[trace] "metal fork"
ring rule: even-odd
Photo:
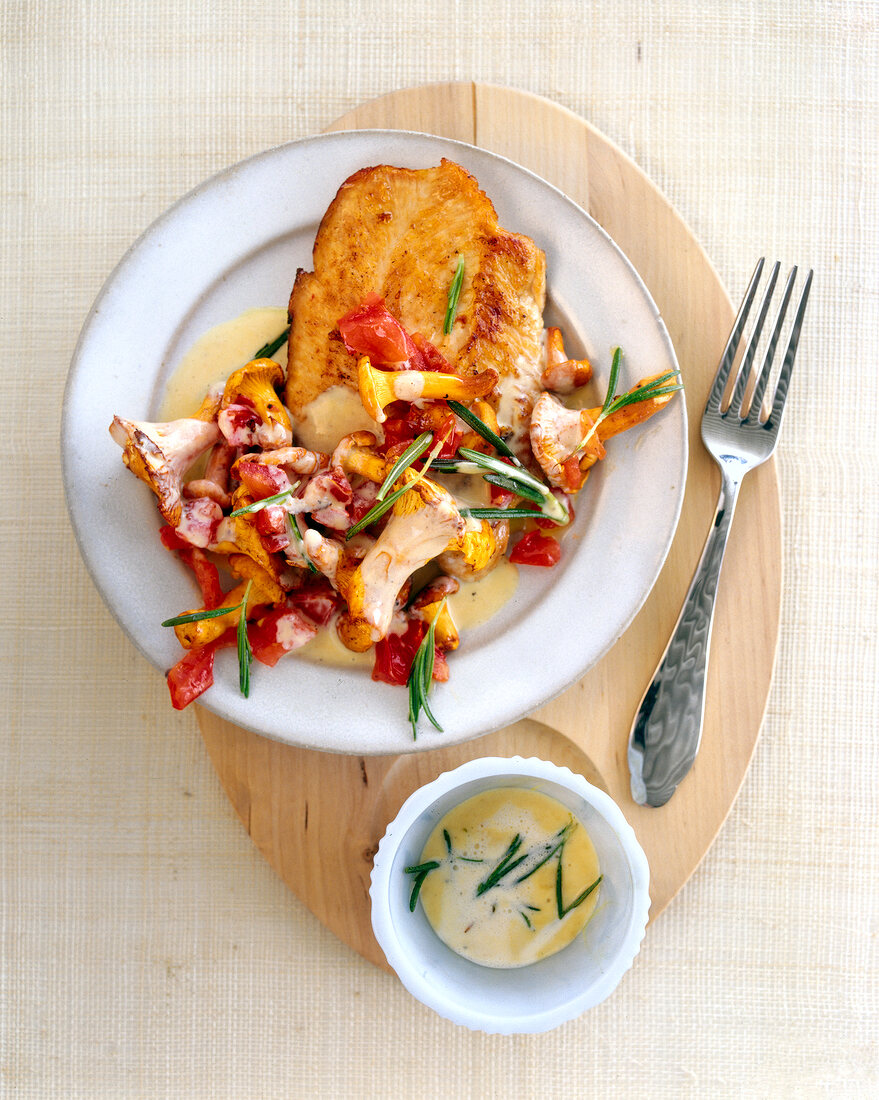
[[[777,345],[797,274],[796,266],[790,271],[763,360],[751,392],[748,387],[759,341],[779,273],[779,263],[773,266],[751,335],[736,372],[729,404],[723,401],[746,322],[765,264],[760,258],[723,352],[702,419],[701,432],[704,445],[721,468],[721,490],[714,519],[674,631],[637,711],[629,739],[628,751],[632,796],[637,803],[658,807],[667,802],[691,767],[699,747],[703,724],[706,673],[716,593],[727,539],[741,482],[747,472],[766,461],[775,449],[784,411],[793,365],[812,280],[811,269],[804,284],[769,412],[765,415],[764,400]]]

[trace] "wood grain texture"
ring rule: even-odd
[[[507,88],[461,83],[411,88],[365,104],[337,121],[330,129],[394,128],[424,131],[471,142],[513,159],[558,186],[589,211],[627,254],[659,306],[675,347],[685,381],[690,425],[690,463],[680,524],[661,576],[639,615],[607,656],[576,684],[521,723],[462,745],[399,757],[347,757],[288,747],[240,729],[198,708],[199,725],[222,784],[255,844],[291,889],[340,938],[377,965],[387,966],[370,928],[368,886],[372,855],[388,823],[414,788],[471,758],[488,755],[533,755],[567,765],[607,790],[621,806],[646,852],[651,870],[652,919],[668,904],[707,852],[737,795],[756,743],[770,686],[778,632],[781,590],[781,531],[778,481],[772,461],[751,474],[743,486],[724,565],[715,622],[702,747],[695,765],[670,802],[660,809],[639,808],[630,798],[625,746],[634,712],[673,627],[713,515],[720,478],[699,437],[699,423],[707,392],[734,314],[722,284],[692,233],[636,165],[588,123],[549,101]]]

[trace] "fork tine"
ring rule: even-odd
[[[721,399],[724,393],[731,368],[764,264],[762,256],[758,261],[721,358],[706,404],[706,411],[719,412]]]
[[[742,417],[745,390],[756,354],[759,340],[774,290],[780,268],[780,263],[776,261],[771,272],[761,305],[758,317],[754,325],[747,347],[740,363],[735,385],[727,410],[737,416]]]
[[[796,354],[799,337],[809,295],[813,273],[810,268],[807,276],[801,296],[784,359],[777,383],[771,411],[766,426],[777,433],[781,423],[794,360]]]
[[[797,266],[793,266],[789,274],[777,314],[772,334],[765,353],[761,370],[754,389],[746,419],[755,422],[759,421],[764,396],[775,354],[776,348],[798,270]]]

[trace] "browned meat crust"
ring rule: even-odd
[[[356,358],[345,350],[336,322],[373,291],[384,298],[386,306],[410,333],[419,332],[441,351],[459,374],[470,375],[493,366],[501,379],[492,403],[507,411],[505,428],[530,415],[530,406],[539,388],[542,318],[545,295],[545,257],[531,239],[500,228],[493,205],[468,171],[445,159],[435,168],[413,170],[385,165],[359,170],[342,185],[319,226],[313,253],[314,273],[298,271],[289,304],[291,328],[286,403],[295,417],[321,392],[335,384],[356,388]],[[465,274],[453,331],[447,337],[442,330],[449,288],[459,256],[464,256]]]

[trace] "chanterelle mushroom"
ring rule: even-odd
[[[406,580],[418,569],[434,558],[464,532],[464,522],[451,495],[438,484],[423,478],[396,501],[390,521],[353,574],[347,588],[348,615],[341,617],[349,623],[362,626],[364,637],[373,643],[385,637],[391,625],[396,597]],[[416,475],[407,469],[403,476],[413,481]]]
[[[274,388],[283,382],[283,369],[272,359],[258,359],[252,361],[229,376],[226,383],[218,419],[220,427],[230,444],[238,446],[259,445],[262,449],[288,447],[292,440],[292,428],[288,413]]]
[[[541,377],[541,382],[545,389],[568,395],[591,380],[593,373],[591,363],[587,360],[570,360],[565,352],[561,330],[555,327],[551,327],[546,330],[545,349],[546,366]]]
[[[530,433],[532,451],[550,483],[570,493],[578,491],[584,482],[580,462],[590,465],[604,456],[604,448],[596,434],[592,436],[581,452],[580,445],[594,423],[586,410],[569,410],[548,393],[543,393],[535,403],[532,413]]]
[[[369,359],[364,356],[358,361],[358,386],[362,404],[372,419],[381,424],[387,419],[383,407],[397,400],[412,402],[423,399],[453,399],[469,403],[490,393],[494,390],[499,378],[498,372],[491,368],[467,377],[460,377],[452,373],[416,370],[394,371],[383,371],[372,366]]]
[[[510,533],[509,520],[503,519],[491,523],[484,519],[476,522],[476,526],[468,526],[438,557],[438,563],[445,573],[462,579],[473,580],[480,578],[492,570],[506,549]]]
[[[135,475],[150,487],[157,497],[159,509],[164,519],[174,528],[179,523],[182,511],[182,477],[199,456],[220,439],[220,430],[215,422],[191,418],[184,418],[164,423],[135,422],[116,416],[109,429],[111,436],[123,449],[123,462]]]

